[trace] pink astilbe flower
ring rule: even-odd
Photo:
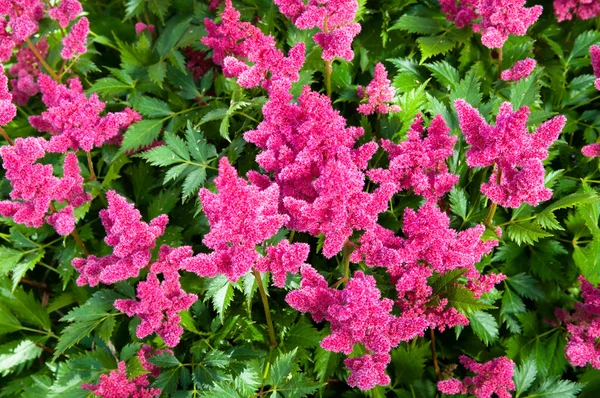
[[[600,46],[596,45],[594,45],[590,47],[589,52],[590,50],[591,63],[593,68],[594,76],[596,77],[595,84],[596,89],[600,90]]]
[[[99,383],[95,385],[84,383],[81,387],[91,391],[97,396],[103,398],[150,398],[157,397],[161,394],[161,390],[150,386],[150,382],[146,373],[129,379],[127,377],[127,371],[125,361],[118,362],[118,369],[111,371],[108,375],[104,374],[100,376]]]
[[[425,131],[422,117],[419,113],[415,119],[408,133],[406,141],[396,144],[388,140],[382,140],[382,147],[389,153],[389,169],[371,169],[366,173],[372,181],[379,183],[394,183],[397,190],[413,189],[415,193],[433,201],[450,191],[458,181],[458,176],[448,172],[446,161],[454,152],[453,148],[458,138],[450,134],[450,130],[441,115],[435,115],[428,129],[426,138],[423,137]]]
[[[85,17],[81,17],[78,22],[73,25],[68,35],[64,37],[62,42],[63,48],[60,54],[63,59],[70,59],[78,55],[84,54],[87,50],[86,44],[87,38],[90,32],[89,25],[89,20]]]
[[[4,67],[0,63],[0,125],[3,126],[11,122],[16,115],[17,110],[15,106],[12,102],[13,97],[8,88],[8,79],[4,72]]]
[[[552,197],[552,191],[544,186],[544,168],[542,162],[548,155],[548,148],[558,137],[566,122],[565,116],[557,116],[540,125],[534,133],[529,133],[526,125],[530,110],[526,105],[514,113],[510,102],[503,103],[497,116],[495,126],[488,125],[479,112],[464,100],[457,100],[455,104],[461,129],[470,147],[466,152],[467,164],[471,167],[484,167],[495,166],[489,181],[481,185],[481,192],[500,206],[515,208],[525,202],[533,206]]]
[[[594,18],[600,14],[600,2],[596,0],[554,0],[554,12],[557,17],[558,22],[561,22],[565,20],[570,20],[574,17],[583,20]]]
[[[502,71],[501,75],[501,79],[505,81],[517,81],[527,77],[531,74],[537,65],[536,61],[532,58],[526,58],[526,59],[515,62],[512,68]]]
[[[160,367],[156,365],[149,361],[149,359],[155,356],[167,353],[172,354],[172,350],[166,349],[158,350],[151,346],[144,343],[138,352],[139,361],[141,365],[145,370],[149,372],[150,376],[155,378],[159,376],[161,372]]]
[[[79,258],[74,259],[72,265],[81,273],[76,282],[80,286],[87,285],[94,286],[101,282],[105,284],[110,284],[138,276],[140,270],[148,265],[151,257],[151,250],[155,245],[156,239],[163,234],[168,220],[167,215],[161,215],[155,218],[148,224],[142,221],[140,212],[123,197],[111,190],[107,192],[108,208],[100,211],[100,217],[107,234],[104,240],[108,246],[113,247],[113,254],[100,258],[90,255],[87,259]]]
[[[61,1],[58,7],[53,8],[48,11],[48,16],[53,19],[58,21],[59,25],[63,28],[66,28],[69,24],[70,21],[74,21],[77,17],[77,16],[83,12],[83,8],[78,0],[61,0]]]
[[[462,382],[454,378],[447,380],[439,381],[437,385],[439,391],[445,394],[453,395],[456,394],[468,394],[476,396],[478,398],[491,398],[494,394],[499,398],[511,398],[511,391],[515,390],[515,385],[512,379],[514,371],[514,362],[505,357],[499,357],[484,363],[479,363],[461,354],[459,360],[464,367],[475,374],[474,376],[465,378]]]
[[[582,302],[576,302],[574,311],[571,313],[561,309],[556,309],[556,314],[560,321],[564,322],[567,328],[568,336],[568,342],[565,351],[565,355],[568,360],[573,366],[584,367],[589,363],[593,368],[600,369],[600,289],[596,288],[581,275],[578,280],[581,282]]]
[[[300,268],[304,263],[308,257],[310,250],[310,245],[303,243],[290,244],[289,241],[284,239],[275,246],[270,246],[266,248],[266,257],[260,259],[256,264],[255,269],[260,272],[271,272],[274,280],[273,284],[278,287],[284,287],[286,279],[287,273],[297,274]]]
[[[209,233],[204,236],[203,243],[214,251],[208,254],[202,253],[184,261],[184,268],[201,276],[213,277],[222,273],[231,281],[236,281],[257,265],[261,258],[255,247],[276,234],[289,218],[278,212],[279,198],[279,188],[275,183],[262,190],[254,185],[249,185],[245,179],[239,178],[234,167],[230,165],[227,158],[223,157],[219,164],[219,176],[214,180],[219,194],[214,194],[204,188],[200,190],[199,197],[211,228]],[[281,277],[281,273],[296,267],[306,259],[308,252],[303,245],[288,247],[280,246],[276,249],[270,249],[269,254],[276,257],[264,261],[270,262],[279,282]],[[281,259],[278,265],[276,258],[280,249],[289,253],[289,258]],[[285,269],[277,269],[280,264]],[[267,264],[262,265],[263,270]]]
[[[3,22],[0,28],[4,37],[9,37],[11,42],[2,40],[2,45],[7,47],[2,52],[2,61],[7,61],[10,56],[6,57],[15,45],[20,44],[37,32],[39,27],[38,22],[44,15],[44,3],[39,0],[5,0],[0,2],[0,17],[9,17],[7,23],[1,18]],[[6,34],[6,28],[9,28],[12,34]]]
[[[138,35],[147,30],[151,35],[154,34],[155,30],[155,26],[152,24],[146,25],[146,24],[142,22],[139,22],[135,24],[135,31],[137,35]]]
[[[32,116],[28,119],[32,126],[42,132],[48,132],[52,135],[49,145],[49,152],[65,152],[69,149],[89,151],[96,146],[101,146],[107,141],[116,137],[131,124],[141,119],[140,115],[128,108],[120,112],[109,112],[104,116],[100,116],[106,106],[95,92],[87,99],[80,82],[77,78],[70,79],[69,85],[59,84],[45,74],[40,74],[38,82],[43,101],[48,109],[38,116]]]
[[[210,58],[207,58],[207,52],[203,51],[197,51],[190,47],[182,49],[187,60],[186,65],[186,69],[192,73],[194,80],[199,80],[213,67],[213,63]]]
[[[28,103],[29,98],[35,95],[39,92],[37,81],[40,71],[39,61],[32,50],[27,46],[22,46],[16,54],[16,62],[9,68],[9,73],[12,78],[10,81],[14,102],[19,105],[24,105]],[[41,57],[45,58],[48,52],[47,40],[43,39],[34,44],[36,50],[40,53]]]
[[[542,6],[537,5],[527,8],[524,5],[526,0],[481,0],[478,5],[477,9],[478,13],[481,17],[481,21],[473,25],[473,30],[477,32],[481,31],[482,37],[482,44],[490,48],[501,48],[504,44],[510,34],[520,36],[527,34],[527,29],[538,19],[542,12]]]
[[[471,26],[479,16],[477,13],[477,7],[479,3],[479,0],[462,0],[457,2],[457,0],[440,0],[439,2],[442,7],[441,11],[445,14],[448,21],[454,22],[459,29],[467,26]]]
[[[348,282],[346,287],[341,291],[328,287],[324,278],[308,265],[304,265],[301,272],[302,276],[301,288],[288,294],[285,300],[295,309],[302,312],[309,312],[317,323],[325,319],[331,323],[331,333],[322,340],[321,347],[332,352],[352,353],[355,345],[362,344],[368,352],[365,356],[346,359],[345,364],[352,372],[347,381],[351,387],[357,386],[364,391],[379,385],[387,385],[391,381],[384,371],[391,358],[389,352],[402,341],[407,341],[418,335],[422,335],[428,323],[421,319],[413,319],[408,322],[391,314],[393,303],[390,299],[382,298],[373,277],[365,275],[359,271]]]
[[[179,274],[167,273],[163,281],[159,281],[156,274],[151,272],[147,276],[146,281],[137,284],[137,296],[140,301],[119,299],[114,302],[114,307],[126,313],[129,317],[137,315],[141,321],[136,330],[137,338],[143,338],[155,332],[162,338],[167,346],[174,347],[179,343],[183,330],[179,323],[181,319],[178,313],[187,309],[197,300],[197,296],[193,294],[187,294],[181,287],[179,281]]]
[[[311,0],[306,4],[301,0],[276,0],[275,2],[282,13],[292,20],[296,27],[303,29],[319,28],[321,32],[316,33],[313,38],[318,45],[323,49],[322,58],[327,61],[332,61],[336,56],[351,62],[354,56],[351,46],[353,38],[361,31],[360,24],[354,22],[359,3],[355,0]]]
[[[184,246],[173,248],[167,245],[162,245],[159,250],[159,255],[157,260],[151,264],[150,271],[156,274],[162,273],[160,274],[168,275],[172,278],[175,278],[181,268],[183,269],[184,260],[191,258],[194,255],[191,246]]]
[[[584,146],[581,150],[582,154],[587,157],[600,157],[600,143],[595,143],[597,144],[592,144]]]
[[[10,181],[13,188],[10,196],[13,201],[5,200],[0,202],[0,214],[6,217],[12,217],[15,222],[32,227],[41,227],[46,221],[55,228],[60,235],[68,235],[73,231],[75,222],[73,214],[73,207],[77,207],[90,200],[91,196],[83,191],[83,180],[75,153],[69,152],[65,158],[63,167],[64,175],[61,179],[54,176],[52,165],[46,165],[35,162],[45,156],[48,143],[41,137],[16,138],[13,146],[5,146],[0,149],[0,155],[3,160],[3,167],[6,171],[6,178]],[[57,212],[50,214],[52,201],[65,203],[66,206]]]
[[[390,86],[390,80],[387,78],[388,74],[383,64],[377,63],[374,70],[374,77],[365,90],[359,89],[359,96],[365,100],[365,92],[366,90],[366,97],[367,103],[359,105],[358,112],[367,115],[374,114],[372,113],[384,114],[396,112],[400,112],[401,108],[397,105],[390,105],[389,102],[393,101],[395,94],[395,89]]]

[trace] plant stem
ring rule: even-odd
[[[493,224],[493,218],[495,213],[497,209],[497,203],[494,202],[493,201],[488,214],[483,224],[490,228]],[[497,170],[496,183],[499,185],[501,181],[502,172],[500,168],[498,168],[496,164],[495,167]]]
[[[51,76],[52,78],[58,82],[60,82],[60,78],[52,69],[47,63],[41,55],[35,46],[30,40],[29,38],[26,38],[26,42],[36,57],[48,72]]]
[[[503,53],[502,48],[501,46],[498,50],[498,76],[499,80],[501,78],[502,70],[502,65]]]
[[[437,360],[435,342],[435,333],[433,328],[430,328],[431,346],[432,355],[436,376],[438,380],[441,380],[441,374],[438,362]]]
[[[90,179],[91,181],[96,180],[96,176],[95,174],[93,165],[90,152],[86,152],[87,159],[89,171],[90,171]]]
[[[276,339],[275,332],[271,316],[270,311],[267,294],[264,285],[263,285],[260,273],[254,269],[252,271],[257,283],[263,304],[269,334],[270,342],[270,347],[276,347],[277,345]]]
[[[338,280],[333,286],[332,284],[332,288],[336,288],[341,284],[346,283],[349,279],[349,275],[350,251],[353,244],[348,240],[347,239],[344,245],[344,258],[343,256],[344,270],[343,277]]]
[[[292,230],[289,236],[289,243],[292,243],[293,239],[295,235],[295,230]]]
[[[332,68],[333,60],[329,61],[325,61],[325,78],[326,90],[327,96],[331,97],[331,82]]]
[[[9,137],[5,130],[1,127],[0,128],[0,133],[5,139],[10,146],[14,145],[14,144],[13,140]]]
[[[81,249],[83,253],[86,257],[89,256],[89,253],[85,245],[79,236],[76,229],[75,228],[71,234],[72,238],[73,237],[77,244]]]

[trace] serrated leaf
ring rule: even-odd
[[[162,354],[156,355],[150,358],[149,361],[154,364],[162,368],[170,368],[177,367],[181,366],[181,362],[172,354],[168,353],[164,353]]]
[[[188,161],[190,160],[190,157],[186,143],[183,139],[174,134],[170,133],[166,133],[164,136],[164,140],[166,145],[170,149],[178,156],[182,159]]]
[[[538,71],[533,73],[532,75],[516,82],[511,85],[509,97],[514,109],[518,109],[524,106],[529,106],[539,101],[540,99],[540,91],[539,76],[541,72]]]
[[[228,113],[228,108],[222,107],[220,108],[214,109],[205,114],[200,121],[199,125],[212,121],[221,119],[225,117]]]
[[[182,159],[176,155],[173,151],[166,146],[162,145],[143,152],[139,156],[154,166],[165,167],[173,164],[182,162]]]
[[[224,275],[220,275],[210,280],[207,284],[207,290],[205,298],[211,300],[214,309],[220,317],[221,323],[223,323],[225,312],[230,305],[234,295],[234,291],[232,285]]]
[[[544,299],[544,294],[542,290],[539,282],[532,276],[525,273],[522,273],[515,275],[506,278],[507,283],[519,294],[524,297],[534,300],[540,300]]]
[[[474,293],[467,289],[457,286],[453,286],[446,291],[445,295],[448,300],[448,305],[453,307],[463,313],[473,313],[471,312],[495,308],[494,306],[482,302],[478,299],[474,297]]]
[[[526,310],[525,304],[523,302],[511,289],[507,288],[503,291],[503,295],[500,313],[503,315],[506,314],[516,314],[525,312]]]
[[[39,357],[43,350],[37,346],[35,342],[31,340],[26,339],[24,340],[17,340],[0,346],[0,375],[5,376],[12,372],[14,368],[25,364],[30,361]]]
[[[20,323],[16,317],[0,302],[0,335],[20,330],[22,327]]]
[[[498,325],[496,319],[490,314],[486,312],[480,311],[476,311],[469,315],[470,326],[475,334],[484,344],[488,345],[492,343],[497,340],[498,336]]]
[[[454,187],[449,194],[449,198],[452,212],[460,217],[464,220],[467,216],[467,205],[468,207],[467,197],[465,191],[461,188]]]
[[[12,290],[14,291],[23,277],[27,271],[32,270],[41,260],[45,254],[45,249],[41,249],[27,254],[14,268],[11,275],[12,283]]]
[[[54,361],[69,348],[75,345],[82,339],[90,335],[100,324],[102,320],[95,320],[97,321],[77,322],[73,323],[64,328],[60,336],[57,344],[55,348],[55,352],[53,358]]]
[[[309,347],[309,348],[318,346],[321,340],[321,336],[318,330],[311,325],[305,322],[299,322],[291,327],[286,335],[285,342],[288,347]]]
[[[442,32],[444,28],[440,23],[435,20],[431,18],[425,18],[416,16],[408,15],[403,15],[400,19],[393,24],[388,30],[395,30],[400,29],[408,31],[410,33],[418,33],[422,34],[431,35]]]
[[[18,250],[17,250],[3,246],[0,246],[0,277],[8,275],[20,261],[24,253]]]
[[[589,30],[591,31],[586,31],[580,34],[575,40],[573,48],[568,58],[567,62],[569,63],[576,58],[589,54],[589,47],[594,44],[600,41],[600,32]]]
[[[182,195],[182,199],[184,202],[190,197],[195,197],[199,189],[204,183],[206,180],[206,169],[202,167],[195,167],[186,177],[183,184]]]
[[[456,43],[450,39],[445,35],[440,35],[436,36],[427,36],[419,37],[417,40],[418,45],[421,52],[421,62],[423,62],[429,58],[436,55],[443,54],[449,51],[454,47]]]
[[[460,81],[451,92],[450,97],[450,102],[453,103],[458,99],[464,99],[470,104],[475,107],[476,107],[480,104],[482,99],[482,95],[480,89],[481,84],[479,79],[476,73],[476,68],[474,67],[466,74],[465,78]]]
[[[510,224],[507,229],[508,237],[519,245],[523,243],[530,245],[532,245],[540,239],[543,238],[552,236],[553,235],[545,231],[541,228],[537,222],[533,221],[526,222],[521,222]]]
[[[47,331],[51,330],[51,323],[48,315],[41,305],[41,303],[37,301],[31,292],[27,293],[20,286],[13,291],[8,279],[3,281],[0,281],[0,294],[3,298],[3,302],[18,318],[34,325],[43,327]]]
[[[392,351],[392,361],[395,372],[395,379],[403,385],[409,386],[416,381],[422,379],[425,371],[425,366],[427,359],[431,352],[430,343],[426,343],[420,346],[414,346],[401,344],[398,348]]]
[[[515,384],[517,397],[528,390],[536,379],[537,373],[536,363],[534,357],[530,356],[526,360],[522,361],[521,365],[516,368],[513,378]]]
[[[285,381],[287,377],[290,373],[294,364],[294,359],[298,348],[294,348],[293,350],[287,353],[280,354],[274,362],[271,370],[269,374],[268,381],[270,385],[277,386]]]
[[[130,90],[133,89],[133,85],[128,84],[121,81],[117,79],[110,77],[104,77],[106,78],[101,78],[95,81],[93,85],[86,91],[89,93],[97,93],[103,96],[117,96],[125,94]]]
[[[147,0],[149,10],[160,18],[161,22],[163,22],[170,4],[170,0]]]
[[[566,380],[561,380],[556,377],[552,377],[542,381],[539,387],[532,393],[526,396],[525,398],[575,398],[581,390],[583,386],[574,382]]]
[[[161,61],[148,67],[148,75],[151,81],[156,84],[161,88],[166,75],[167,67],[166,63],[163,61]]]
[[[337,367],[339,360],[339,354],[326,350],[319,346],[315,350],[315,371],[317,375],[317,380],[322,381],[327,380],[333,373]]]
[[[160,117],[169,116],[172,112],[167,103],[163,101],[156,98],[146,97],[148,96],[142,96],[140,100],[134,108],[144,116],[153,117]]]
[[[565,196],[546,207],[541,213],[550,213],[555,211],[555,210],[573,207],[577,205],[590,204],[595,204],[600,202],[600,196],[595,192],[582,192],[578,193],[575,193]]]
[[[452,88],[460,81],[459,73],[457,69],[445,61],[439,61],[428,64],[424,64],[425,67],[430,70],[433,76],[444,86]]]
[[[173,167],[169,169],[165,175],[165,180],[164,178],[163,184],[167,184],[166,183],[179,177],[188,167],[193,167],[187,164],[181,164],[179,165],[173,166]]]
[[[142,120],[130,126],[126,132],[125,132],[123,141],[120,152],[133,151],[151,144],[159,136],[164,120],[162,119],[155,119],[153,120]]]

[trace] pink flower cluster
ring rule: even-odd
[[[204,51],[197,51],[190,47],[187,47],[183,49],[187,61],[186,64],[186,69],[192,73],[194,80],[199,80],[213,67],[213,63],[210,58],[206,58],[208,54]]]
[[[185,246],[174,249],[165,245],[160,248],[158,260],[151,265],[150,272],[144,282],[140,282],[137,286],[137,296],[140,301],[119,299],[114,302],[114,307],[126,313],[129,317],[137,315],[141,321],[136,330],[137,338],[143,338],[155,332],[162,338],[167,346],[174,347],[179,343],[183,330],[179,323],[181,319],[178,313],[187,309],[197,300],[197,296],[193,294],[187,294],[181,287],[179,281],[180,276],[178,272],[185,260],[190,258],[193,253],[191,247]],[[160,282],[158,278],[158,273],[162,273],[165,278]]]
[[[476,374],[471,377],[467,377],[462,381],[454,378],[447,380],[439,381],[437,385],[440,392],[450,395],[459,394],[468,394],[476,396],[478,398],[491,398],[494,394],[499,398],[510,398],[512,393],[508,392],[515,390],[515,385],[512,379],[514,371],[514,362],[505,357],[499,357],[484,363],[478,363],[474,360],[463,355],[460,355],[459,360],[466,369]]]
[[[554,0],[554,11],[558,21],[559,22],[570,20],[574,17],[583,20],[594,18],[600,14],[600,3],[596,0]]]
[[[595,83],[595,85],[596,89],[600,90],[600,46],[596,45],[592,45],[589,50],[594,74],[596,78]]]
[[[4,68],[2,64],[0,64],[0,126],[3,126],[11,122],[16,115],[17,111],[16,107],[12,102],[13,97],[8,88],[8,79],[4,72]]]
[[[221,273],[231,281],[236,281],[254,268],[263,272],[269,271],[273,273],[276,285],[282,287],[285,283],[286,272],[296,273],[308,256],[309,248],[307,244],[298,243],[291,245],[286,241],[282,241],[276,246],[267,248],[267,257],[262,257],[254,248],[276,234],[289,217],[278,212],[279,198],[279,188],[275,183],[263,190],[254,185],[249,185],[245,179],[238,177],[237,172],[225,157],[220,160],[219,175],[214,181],[219,193],[215,195],[203,187],[199,193],[200,199],[211,228],[210,232],[204,236],[203,243],[214,251],[208,254],[202,253],[183,261],[184,268],[201,276],[213,277]]]
[[[39,61],[30,47],[21,47],[16,54],[16,62],[9,68],[9,73],[13,78],[10,82],[15,103],[19,105],[25,105],[32,96],[36,95],[39,91],[37,80],[40,73],[40,68]],[[48,52],[48,45],[46,39],[40,39],[34,46],[41,56],[45,58]]]
[[[109,112],[104,116],[100,116],[106,106],[95,92],[87,99],[79,79],[74,78],[69,81],[69,86],[58,83],[45,74],[40,74],[38,83],[42,96],[42,101],[47,105],[48,109],[38,116],[32,116],[28,119],[32,126],[42,132],[48,132],[52,135],[49,145],[49,151],[63,153],[70,149],[76,150],[81,149],[88,152],[95,146],[100,146],[119,135],[119,133],[133,123],[140,120],[141,116],[129,108],[119,112]]]
[[[89,21],[86,17],[82,17],[72,27],[68,35],[64,37],[62,42],[63,46],[61,53],[61,57],[66,60],[85,53],[87,50],[86,44],[87,38],[90,32]]]
[[[584,156],[591,157],[600,157],[600,143],[595,143],[597,144],[592,144],[584,146],[581,150],[581,151]]]
[[[479,3],[479,0],[464,0],[460,1],[454,0],[440,0],[439,2],[442,7],[441,10],[446,15],[446,19],[455,23],[458,28],[462,28],[466,26],[471,26],[473,23],[479,16],[477,12],[477,7]]]
[[[13,48],[23,42],[37,32],[39,27],[38,22],[44,15],[44,3],[39,0],[5,0],[0,3],[0,61],[8,61],[11,57]],[[4,19],[8,16],[8,20]]]
[[[91,200],[91,196],[83,190],[83,179],[80,175],[80,169],[75,153],[71,152],[66,155],[63,166],[63,178],[54,177],[52,165],[46,165],[35,162],[45,156],[49,143],[41,137],[16,138],[13,146],[5,146],[0,149],[0,155],[3,160],[3,167],[6,171],[6,177],[11,183],[13,189],[10,195],[12,200],[5,200],[0,202],[0,214],[5,217],[12,217],[15,222],[33,227],[39,227],[46,222],[54,227],[59,235],[68,235],[74,230],[75,220],[73,209]],[[64,203],[64,207],[57,211],[53,209],[52,201]],[[51,209],[52,213],[48,214]]]
[[[152,36],[155,32],[155,27],[152,23],[148,25],[142,22],[139,22],[135,24],[135,31],[137,35],[138,35],[147,30]]]
[[[111,371],[108,375],[104,374],[100,376],[99,383],[95,385],[84,383],[82,388],[92,391],[97,396],[103,398],[150,398],[157,397],[161,394],[161,390],[150,386],[150,382],[146,373],[129,379],[127,376],[126,362],[122,361],[118,363],[118,369]]]
[[[391,105],[388,103],[392,102],[395,95],[395,90],[390,85],[387,72],[383,64],[377,63],[374,70],[374,78],[365,89],[360,85],[358,89],[358,96],[363,99],[365,99],[369,102],[359,105],[358,112],[367,115],[375,113],[382,114],[392,113],[401,111],[401,108],[397,105]]]
[[[291,307],[299,311],[311,313],[314,320],[320,322],[325,319],[331,323],[331,334],[322,339],[321,346],[326,350],[351,354],[355,345],[361,344],[369,351],[364,356],[345,359],[345,364],[352,371],[347,381],[350,386],[356,386],[363,390],[367,390],[379,385],[388,385],[391,379],[385,373],[385,368],[391,360],[390,351],[402,341],[407,341],[418,335],[422,335],[427,324],[422,320],[407,321],[390,314],[394,301],[382,297],[374,278],[359,271],[348,282],[344,290],[329,288],[324,278],[308,264],[301,268],[302,279],[301,288],[288,294],[286,300]]]
[[[495,166],[488,183],[482,184],[481,192],[500,206],[515,208],[525,202],[533,206],[552,197],[552,191],[544,187],[544,178],[545,172],[542,162],[548,155],[548,148],[558,137],[566,122],[565,116],[557,116],[540,125],[534,133],[529,133],[526,125],[530,109],[525,106],[513,113],[511,102],[503,103],[498,113],[495,126],[488,125],[479,112],[464,100],[456,100],[455,105],[462,132],[471,148],[466,152],[467,162],[470,167],[482,167]]]
[[[281,12],[287,17],[291,19],[295,26],[301,29],[311,29],[316,27],[321,30],[312,37],[323,50],[322,57],[325,61],[330,61],[337,57],[350,61],[355,57],[351,47],[353,38],[361,31],[360,24],[354,22],[359,2],[355,0],[309,0],[307,4],[301,0],[274,0]]]
[[[60,4],[56,7],[49,10],[48,12],[48,16],[53,19],[58,21],[59,25],[63,28],[66,28],[69,24],[69,22],[77,19],[77,16],[83,12],[83,8],[78,0],[61,0]]]
[[[526,59],[515,62],[512,68],[502,71],[501,75],[501,79],[505,81],[517,81],[527,77],[531,74],[537,65],[536,61],[532,58],[526,58]]]
[[[100,282],[110,284],[138,276],[140,270],[148,265],[151,257],[150,249],[154,248],[156,239],[162,235],[168,222],[168,217],[164,215],[158,216],[148,224],[142,221],[140,212],[123,197],[119,195],[114,191],[108,191],[106,195],[108,200],[108,209],[100,210],[100,217],[107,234],[105,241],[107,245],[113,247],[113,254],[101,258],[91,255],[86,259],[78,258],[73,260],[72,264],[81,273],[76,282],[80,286],[86,285],[95,286]]]
[[[600,369],[600,289],[596,288],[582,276],[580,276],[581,288],[583,302],[578,302],[574,304],[575,310],[571,313],[562,309],[556,309],[556,316],[566,325],[569,336],[567,345],[565,355],[569,362],[574,366],[585,367],[588,363],[596,369]]]
[[[423,117],[419,114],[415,119],[407,136],[406,141],[396,144],[388,140],[382,140],[382,147],[389,153],[389,169],[371,169],[366,173],[372,181],[379,183],[394,183],[397,191],[412,188],[415,194],[420,195],[434,202],[452,189],[458,181],[459,176],[449,173],[445,162],[454,152],[453,147],[457,140],[456,136],[450,135],[450,130],[441,115],[436,115],[433,119],[427,132],[427,138],[422,137],[425,133]]]

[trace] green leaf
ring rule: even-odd
[[[150,358],[149,361],[154,364],[162,368],[170,368],[182,366],[181,362],[172,354],[168,353],[164,353],[162,354],[156,355]]]
[[[427,36],[419,37],[417,40],[418,45],[421,52],[421,62],[423,62],[429,58],[436,55],[443,54],[449,51],[457,44],[448,37],[449,36],[443,35],[438,36]]]
[[[162,119],[141,120],[130,126],[126,132],[125,132],[123,141],[120,152],[133,151],[151,144],[159,136],[164,120]]]
[[[492,343],[497,340],[498,336],[498,325],[496,319],[490,314],[486,312],[480,311],[476,311],[469,315],[470,325],[475,335],[479,337],[482,342],[487,345]]]
[[[166,133],[164,136],[164,140],[167,147],[173,151],[177,156],[186,161],[190,161],[190,156],[188,150],[188,148],[185,141],[176,135],[171,133]]]
[[[172,112],[167,103],[163,101],[156,98],[146,97],[148,96],[142,96],[139,102],[134,108],[144,116],[153,117],[161,117],[168,116],[172,114]]]
[[[465,192],[463,188],[458,188],[455,186],[449,194],[449,198],[452,212],[460,217],[464,220],[467,218],[467,205],[468,207],[467,197]]]
[[[278,386],[279,384],[283,383],[292,370],[294,358],[298,348],[294,348],[292,351],[279,355],[273,364],[271,371],[268,378],[268,383],[274,386]]]
[[[188,122],[188,126],[186,130],[186,136],[188,149],[193,159],[202,164],[206,165],[209,161],[217,156],[217,154],[215,146],[208,143],[201,131],[194,130]]]
[[[162,84],[166,75],[167,67],[166,63],[163,60],[157,63],[148,67],[148,75],[151,81],[156,84],[162,89]]]
[[[476,72],[476,67],[474,66],[469,70],[464,79],[461,80],[451,92],[450,97],[450,102],[453,103],[458,99],[464,99],[473,106],[476,107],[481,103],[482,97],[480,89],[481,84]]]
[[[19,262],[23,256],[23,252],[9,248],[4,246],[0,246],[0,277],[4,277],[10,272],[12,272],[14,268]]]
[[[20,323],[16,317],[10,312],[8,308],[4,307],[0,301],[0,335],[9,333],[20,330],[22,327]]]
[[[182,200],[185,202],[189,197],[195,197],[199,189],[204,183],[206,180],[206,169],[202,167],[195,167],[186,177],[183,184],[182,196]]]
[[[315,359],[315,371],[317,375],[317,379],[320,381],[324,381],[328,379],[333,373],[337,367],[340,358],[338,353],[331,352],[326,350],[319,346],[316,348]]]
[[[214,109],[208,112],[200,121],[199,125],[212,121],[222,119],[228,114],[228,108],[222,107],[220,108]]]
[[[224,275],[220,275],[207,281],[207,291],[205,297],[206,300],[211,299],[213,307],[219,316],[222,324],[223,323],[225,312],[232,302],[234,294],[233,286]]]
[[[403,15],[400,19],[393,24],[388,30],[395,30],[400,29],[408,31],[410,33],[417,33],[429,35],[433,35],[441,32],[445,29],[440,23],[435,20],[431,18],[426,18],[415,16],[407,15]]]
[[[400,382],[403,385],[409,386],[418,380],[421,380],[425,371],[425,366],[427,359],[431,354],[429,341],[421,346],[412,346],[408,344],[402,344],[396,349],[392,351],[392,362],[395,373],[395,380]]]
[[[34,297],[32,292],[26,293],[21,286],[13,291],[8,280],[0,281],[0,295],[3,299],[3,303],[8,306],[13,313],[19,318],[32,324],[43,328],[49,332],[51,329],[51,323],[48,315],[41,305]]]
[[[56,345],[53,360],[55,360],[69,348],[78,343],[81,339],[90,335],[92,331],[100,325],[101,320],[94,321],[80,322],[73,323],[64,328]]]
[[[537,375],[537,371],[536,364],[534,357],[530,355],[526,360],[522,361],[521,365],[516,368],[513,378],[515,384],[517,397],[529,389],[535,380]]]
[[[0,347],[0,375],[5,376],[12,372],[16,367],[21,366],[39,357],[43,351],[42,349],[37,346],[35,342],[27,339],[10,342],[1,346]]]
[[[121,81],[111,77],[104,77],[106,78],[101,78],[95,81],[93,85],[86,91],[89,93],[97,93],[102,96],[118,96],[126,94],[130,90],[134,88],[133,85],[125,83]]]
[[[532,75],[524,79],[519,80],[511,85],[509,97],[511,104],[512,102],[513,109],[518,109],[524,106],[530,106],[540,101],[540,91],[539,76],[541,72],[540,71],[532,73]]]
[[[448,305],[455,308],[461,312],[466,314],[487,309],[492,309],[496,307],[482,302],[478,299],[474,297],[474,293],[467,289],[457,286],[453,286],[447,290],[445,295],[448,299]]]
[[[23,260],[19,262],[13,270],[11,278],[12,280],[12,290],[14,291],[17,287],[19,283],[27,271],[31,270],[41,261],[45,254],[45,249],[41,249],[30,253],[28,253]]]
[[[456,84],[460,81],[459,73],[457,69],[445,61],[439,61],[428,64],[424,64],[425,67],[430,70],[432,74],[442,85],[447,87],[454,88]]]
[[[164,19],[166,15],[168,8],[170,4],[170,0],[147,0],[148,8],[151,12],[159,17],[162,23],[163,22],[164,24]]]
[[[519,245],[523,243],[530,245],[532,245],[540,239],[546,237],[552,236],[553,235],[545,231],[541,228],[537,222],[531,221],[521,222],[510,224],[507,229],[508,237]]]
[[[500,313],[503,315],[508,314],[516,314],[525,312],[526,310],[525,304],[523,302],[511,289],[507,288],[504,291],[502,301],[501,309]]]
[[[184,161],[174,153],[168,146],[163,145],[161,146],[155,147],[147,151],[142,152],[139,156],[154,166],[164,167]]]
[[[535,391],[531,394],[526,396],[525,398],[575,398],[581,390],[583,386],[581,384],[566,380],[561,380],[556,377],[550,377],[552,378],[545,379]]]
[[[567,60],[568,64],[569,63],[576,58],[589,54],[589,47],[594,44],[600,41],[600,32],[589,30],[591,31],[586,31],[580,34],[575,40],[573,48]]]
[[[573,259],[575,263],[580,270],[582,275],[591,283],[595,284],[600,282],[600,236],[596,235],[591,242],[583,248],[577,245],[573,247]]]
[[[507,278],[508,284],[519,294],[524,297],[534,300],[544,300],[544,295],[540,283],[532,276],[525,273],[519,273],[521,274],[514,275]]]
[[[563,197],[554,202],[543,210],[542,213],[551,213],[555,211],[555,210],[573,207],[577,205],[590,204],[595,204],[600,202],[600,196],[594,191],[592,192],[586,192],[574,193]]]
[[[291,327],[286,336],[284,341],[287,347],[300,347],[304,348],[309,347],[314,347],[318,346],[321,340],[321,335],[319,331],[310,324],[304,321],[301,321]]]
[[[113,290],[103,289],[96,292],[82,305],[71,309],[66,315],[61,318],[61,321],[76,322],[80,322],[97,320],[105,317],[109,310],[113,309],[114,300],[124,297]]]

